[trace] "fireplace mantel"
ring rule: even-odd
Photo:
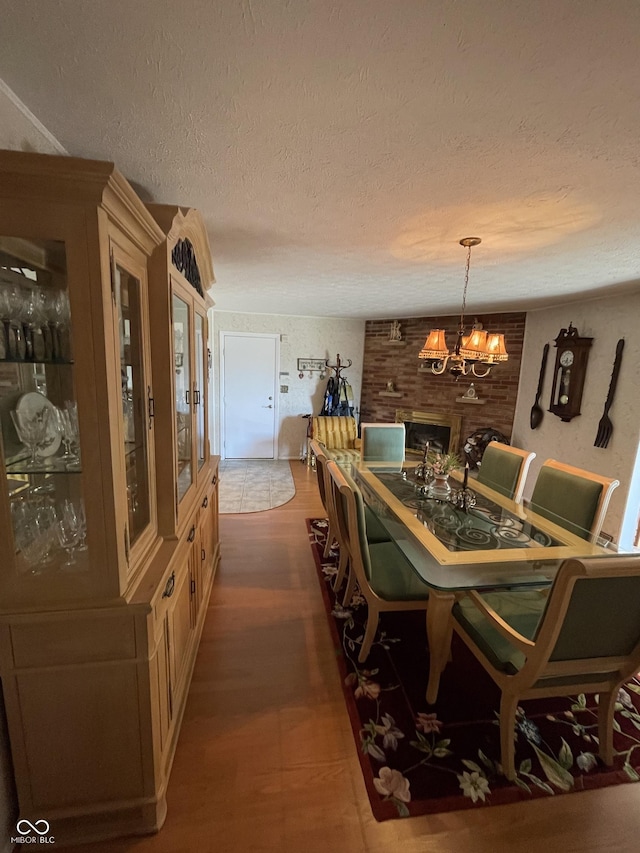
[[[443,451],[448,452],[457,452],[459,448],[461,427],[461,416],[454,414],[448,414],[411,410],[396,410],[396,422],[405,423],[406,431],[406,454],[418,454],[422,452],[422,447],[415,445],[414,437],[416,432],[420,433],[432,442],[438,441],[443,444]],[[427,427],[432,425],[433,429],[432,437],[426,430],[419,428],[422,426]],[[445,436],[448,436],[448,446],[445,446],[446,442]],[[412,425],[417,425],[413,430]]]

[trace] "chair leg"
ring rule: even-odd
[[[339,561],[337,573],[334,579],[332,589],[333,587],[334,592],[338,592],[344,581],[345,575],[348,569],[349,562],[347,549],[343,547],[340,547],[339,554]]]
[[[350,569],[347,586],[345,592],[342,602],[342,606],[345,608],[349,606],[355,590],[356,577],[354,571]]]
[[[358,660],[361,664],[366,660],[369,654],[376,632],[379,619],[379,612],[377,608],[372,607],[369,602],[369,609],[365,634],[359,655],[358,656]]]
[[[509,781],[515,779],[515,739],[514,732],[516,715],[519,697],[503,691],[501,698],[500,709],[500,730],[501,752],[501,762],[504,774]]]
[[[612,765],[614,756],[613,743],[613,725],[615,709],[615,704],[618,694],[618,686],[608,693],[600,693],[599,698],[598,727],[599,745],[599,753],[601,758],[606,765]]]
[[[333,543],[335,538],[332,528],[331,522],[329,520],[327,531],[327,536],[324,548],[323,555],[324,559],[328,557]]]

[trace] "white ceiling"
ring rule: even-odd
[[[323,0],[3,0],[0,16],[0,77],[73,155],[114,160],[147,199],[199,207],[209,228],[217,281],[213,295],[219,310],[374,318],[456,313],[462,295],[465,255],[457,240],[475,234],[484,240],[473,253],[468,298],[469,311],[518,310],[639,286],[640,258],[640,4],[632,0]]]

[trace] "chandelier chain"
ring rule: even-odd
[[[465,273],[464,285],[461,309],[460,322],[460,328],[463,329],[464,323],[466,304],[467,290],[469,278],[471,251],[471,245],[467,245],[467,255]]]

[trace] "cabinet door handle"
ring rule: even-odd
[[[201,561],[204,562],[206,558],[206,552],[204,548],[202,548],[201,551]]]
[[[208,504],[208,496],[205,496],[205,497],[202,503],[202,508],[207,508]]]
[[[194,524],[191,529],[187,538],[188,543],[189,542],[193,542],[193,541],[195,537],[196,529]]]
[[[218,475],[214,474],[211,481],[211,484],[214,485],[217,483],[217,476]]]
[[[155,401],[153,396],[151,396],[151,388],[152,387],[148,386],[148,419],[149,425],[148,427],[151,431],[153,423],[153,420],[155,416]]]
[[[172,572],[171,575],[167,581],[165,588],[162,594],[162,598],[170,598],[174,592],[175,584],[175,572]]]

